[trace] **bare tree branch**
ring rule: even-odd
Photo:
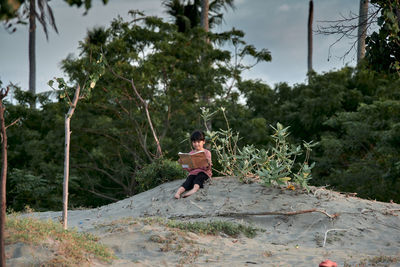
[[[21,118],[16,119],[14,122],[13,122],[10,124],[6,126],[6,129],[11,126],[15,124],[19,121],[20,121]]]
[[[359,39],[358,32],[359,26],[364,26],[367,30],[371,30],[371,27],[377,23],[377,19],[378,15],[381,10],[380,6],[372,5],[366,19],[360,18],[360,15],[351,12],[346,16],[340,13],[340,19],[334,20],[324,20],[317,22],[323,25],[317,25],[317,30],[315,31],[317,34],[328,35],[336,35],[338,36],[334,43],[329,46],[328,55],[328,61],[331,57],[331,49],[338,43],[344,39],[348,39],[353,40],[351,45],[349,49],[341,56],[339,58],[344,60],[350,53],[354,49],[356,49]]]
[[[114,198],[98,192],[93,190],[89,190],[87,191],[93,194],[102,198],[110,200],[115,202],[119,200],[119,199]]]
[[[118,74],[112,69],[110,67],[111,72],[117,77],[130,83],[135,94],[142,104],[145,110],[146,117],[148,121],[149,125],[153,135],[153,137],[157,145],[157,157],[161,157],[162,156],[162,152],[160,143],[152,122],[150,114],[148,108],[148,104],[142,97],[139,93],[134,83],[133,79],[130,80]]]

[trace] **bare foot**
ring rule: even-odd
[[[185,188],[184,187],[180,187],[177,191],[174,197],[177,199],[180,199],[181,196],[180,196],[184,191],[185,193]]]
[[[192,189],[183,195],[183,198],[185,198],[197,192],[199,189],[200,188],[198,184],[195,184],[193,188],[194,189]]]
[[[195,193],[193,192],[194,193],[190,192],[193,190],[191,190],[189,191],[182,196],[184,198],[188,197],[193,194]]]

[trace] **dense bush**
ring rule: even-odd
[[[175,180],[180,179],[186,178],[187,172],[183,170],[181,166],[176,161],[172,161],[167,159],[158,159],[153,162],[145,166],[136,173],[136,180],[138,184],[138,191],[141,192],[146,191],[164,183]]]

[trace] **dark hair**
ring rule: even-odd
[[[191,134],[190,140],[191,138],[191,142],[198,141],[205,141],[205,135],[203,131],[197,130],[195,131]]]

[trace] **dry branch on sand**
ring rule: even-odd
[[[302,214],[316,212],[322,213],[331,219],[334,219],[340,215],[337,213],[332,214],[332,215],[328,213],[324,210],[314,208],[314,209],[303,210],[287,212],[280,212],[276,211],[272,212],[227,212],[223,213],[207,214],[182,215],[172,216],[168,218],[170,219],[185,218],[195,218],[216,217],[232,217],[253,216],[257,216],[278,215],[282,215],[286,216]]]

